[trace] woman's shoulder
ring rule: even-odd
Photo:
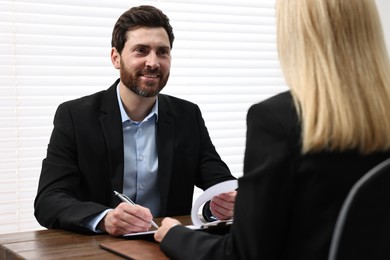
[[[266,99],[260,102],[253,105],[249,108],[249,113],[260,113],[264,112],[274,114],[278,114],[283,115],[288,111],[292,112],[296,115],[293,99],[291,94],[289,90],[284,92],[280,93]]]
[[[269,106],[275,105],[279,105],[281,103],[288,103],[292,102],[292,96],[290,91],[285,91],[280,93],[279,93],[269,97],[256,104],[261,104]]]

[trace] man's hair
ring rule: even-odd
[[[155,7],[146,5],[142,5],[140,6],[131,8],[122,14],[118,19],[115,25],[112,33],[112,37],[111,46],[116,48],[119,53],[121,53],[127,40],[127,32],[133,30],[137,29],[141,27],[151,27],[149,28],[163,27],[167,33],[169,38],[171,50],[173,46],[174,36],[172,27],[169,22],[169,18],[159,9]]]
[[[301,119],[303,152],[319,151],[323,150],[340,151],[351,149],[356,149],[363,153],[386,150],[390,149],[390,65],[383,34],[380,20],[374,0],[278,0],[276,11],[277,15],[278,47],[279,56],[286,81],[290,88]]]

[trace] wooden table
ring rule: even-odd
[[[42,260],[49,259],[62,259],[66,258],[71,259],[123,259],[123,258],[99,247],[100,243],[105,243],[117,241],[123,241],[127,239],[119,237],[114,237],[106,234],[88,235],[73,233],[68,231],[51,229],[53,230],[44,230],[6,234],[0,235],[0,259],[4,260],[13,259],[38,259]],[[191,225],[191,220],[189,216],[183,216],[175,218],[179,219],[184,225]],[[156,219],[156,223],[160,225],[162,219]]]

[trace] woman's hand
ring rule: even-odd
[[[177,220],[172,218],[167,217],[162,220],[161,225],[158,229],[154,235],[154,239],[158,242],[161,242],[164,238],[167,233],[173,226],[179,225],[182,223]]]

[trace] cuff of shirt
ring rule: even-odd
[[[202,215],[204,219],[208,222],[216,221],[217,219],[216,217],[212,215],[210,208],[210,201],[207,201],[204,206],[202,210]]]
[[[82,222],[84,222],[83,224],[85,227],[93,232],[98,233],[103,233],[103,231],[102,231],[97,227],[99,223],[111,209],[108,209],[98,214],[91,217],[89,217]]]

